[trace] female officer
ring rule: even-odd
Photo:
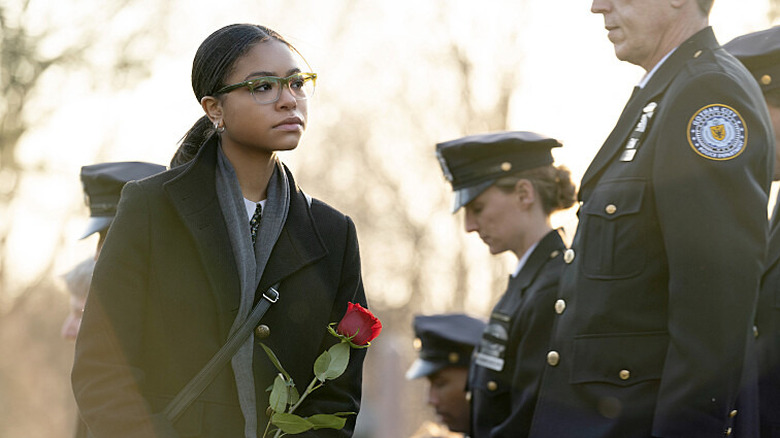
[[[505,293],[494,308],[471,366],[469,382],[472,398],[472,437],[527,437],[552,326],[559,274],[563,264],[562,255],[564,245],[557,231],[551,228],[550,213],[573,206],[575,199],[575,187],[566,168],[553,166],[551,148],[561,146],[557,140],[529,132],[504,132],[470,136],[438,144],[437,151],[445,175],[452,184],[455,196],[454,212],[465,206],[465,227],[467,232],[477,232],[493,254],[512,251],[519,260]]]
[[[214,32],[200,46],[193,61],[192,86],[205,114],[191,129],[183,143],[186,164],[150,178],[129,183],[124,189],[118,211],[98,260],[77,344],[72,379],[81,414],[94,437],[258,437],[267,425],[268,389],[277,371],[251,336],[194,402],[174,421],[163,414],[167,405],[242,323],[263,293],[276,284],[280,296],[263,317],[257,335],[273,350],[295,382],[303,386],[313,379],[313,360],[336,340],[326,330],[329,323],[341,320],[350,301],[366,306],[360,271],[358,245],[352,220],[300,191],[287,167],[278,159],[276,151],[295,149],[307,125],[307,105],[317,80],[297,51],[278,34],[262,26],[236,23]],[[364,350],[354,350],[346,373],[313,393],[295,413],[306,417],[315,413],[358,412]],[[350,436],[355,423],[352,415],[344,429],[318,431],[317,436]]]

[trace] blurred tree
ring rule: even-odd
[[[20,140],[32,127],[42,122],[59,106],[61,93],[73,79],[96,88],[120,89],[147,76],[149,53],[155,53],[165,42],[165,34],[161,25],[167,16],[168,1],[134,0],[61,0],[54,6],[50,2],[30,0],[0,0],[0,94],[4,97],[0,101],[0,209],[3,213],[0,217],[0,314],[13,307],[13,298],[27,295],[18,291],[9,297],[8,240],[14,226],[14,203],[24,177],[31,172],[46,171],[49,164],[42,158],[36,162],[23,164],[18,157]],[[34,288],[48,276],[50,269],[43,269],[40,278],[33,280],[27,289]],[[90,116],[85,115],[85,125]]]

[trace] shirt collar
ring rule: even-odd
[[[655,73],[660,67],[676,50],[676,48],[670,51],[648,72],[644,76],[641,80],[637,86],[640,88],[644,88],[644,87],[649,81]]]
[[[529,247],[529,248],[518,261],[517,267],[515,269],[512,275],[512,278],[517,277],[529,258],[531,254],[538,245],[538,241]]]

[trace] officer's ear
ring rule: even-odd
[[[519,198],[520,202],[524,205],[532,205],[535,201],[535,191],[533,185],[530,180],[526,179],[521,179],[516,182],[515,187],[515,193]]]

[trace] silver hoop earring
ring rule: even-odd
[[[221,123],[219,122],[214,122],[214,128],[216,132],[220,134],[224,132],[225,131],[225,127],[224,126],[220,126]]]

